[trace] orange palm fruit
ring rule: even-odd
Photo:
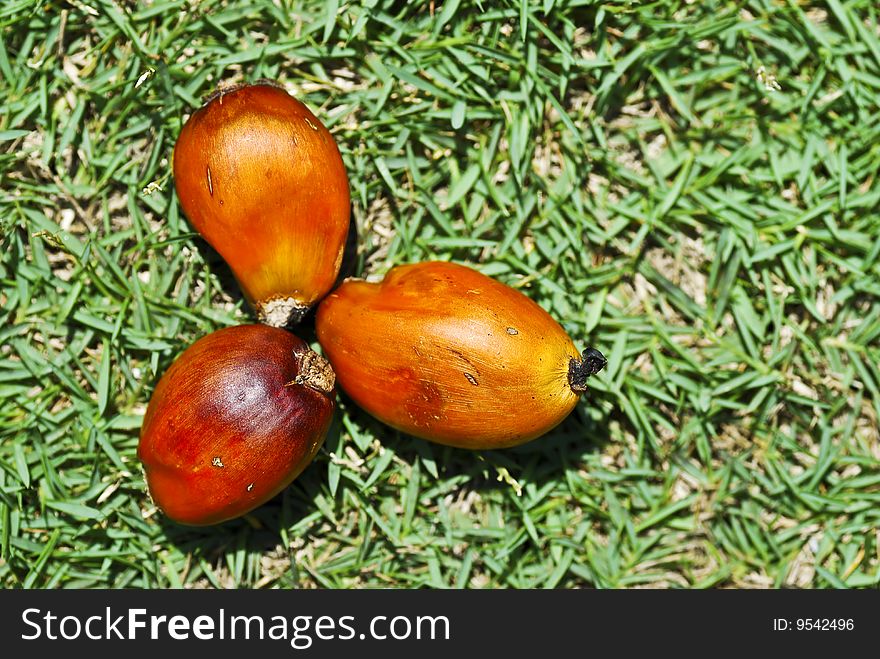
[[[204,336],[184,351],[164,374],[153,392],[142,424],[138,452],[152,500],[171,519],[188,525],[205,525],[218,523],[244,514],[272,498],[296,478],[315,456],[327,433],[335,406],[334,374],[330,365],[299,338],[284,330],[256,324],[225,328]]]
[[[261,321],[277,328],[298,322],[308,309],[331,289],[338,275],[350,218],[349,184],[342,159],[332,135],[307,107],[280,88],[267,83],[231,87],[216,94],[186,122],[175,145],[173,165],[176,190],[183,209],[191,224],[226,261]]]
[[[461,448],[492,449],[520,445],[549,431],[569,414],[586,388],[587,378],[601,370],[607,361],[598,350],[588,348],[582,356],[564,329],[536,303],[522,293],[468,267],[446,262],[427,262],[393,268],[380,284],[349,279],[320,303],[316,318],[317,337],[336,374],[341,388],[363,409],[392,427],[421,438]]]

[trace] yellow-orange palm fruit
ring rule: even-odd
[[[278,327],[297,323],[308,309],[330,290],[338,274],[349,225],[350,205],[348,178],[334,137],[306,106],[275,85],[264,83],[222,89],[190,117],[181,131],[174,150],[174,182],[183,209],[192,226],[223,256],[262,322]]]
[[[581,355],[564,329],[536,303],[522,293],[468,267],[446,262],[428,262],[394,267],[380,284],[349,279],[320,303],[316,318],[318,339],[337,376],[337,382],[358,405],[388,425],[418,437],[461,448],[488,449],[510,447],[532,440],[556,426],[569,414],[586,388],[586,379],[606,366],[601,352],[590,347]]]

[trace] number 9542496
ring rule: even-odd
[[[849,631],[854,629],[854,620],[850,618],[834,618],[830,619],[826,618],[822,618],[808,619],[797,619],[794,626],[797,631]]]

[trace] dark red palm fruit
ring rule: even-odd
[[[151,398],[142,426],[138,451],[152,500],[169,518],[187,525],[209,525],[232,519],[253,510],[287,487],[313,459],[329,428],[335,404],[335,375],[327,362],[300,339],[287,331],[262,325],[246,325],[222,329],[200,339],[182,353],[161,378]]]

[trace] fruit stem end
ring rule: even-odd
[[[309,310],[308,306],[291,297],[277,297],[259,302],[255,305],[258,318],[261,322],[272,327],[281,328],[290,328],[299,323]]]
[[[603,354],[598,350],[589,346],[583,353],[582,359],[572,358],[569,363],[568,376],[568,382],[572,391],[578,394],[585,392],[587,389],[587,382],[588,378],[602,370],[607,364],[607,360]]]
[[[328,396],[332,394],[335,384],[335,374],[329,362],[320,355],[311,350],[307,351],[298,355],[298,368],[299,372],[295,379],[284,386],[290,386],[295,384],[307,386]]]

